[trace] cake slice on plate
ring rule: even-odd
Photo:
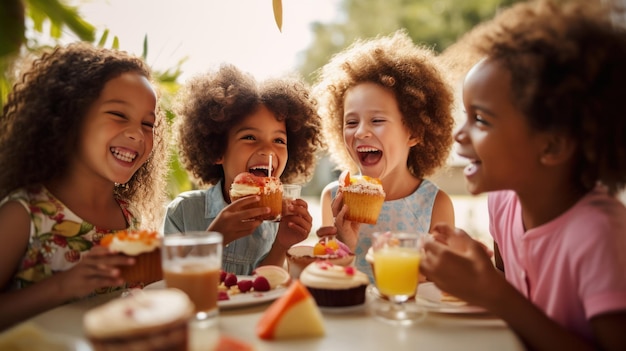
[[[325,335],[325,330],[321,313],[313,298],[307,289],[299,280],[295,280],[286,291],[284,295],[272,303],[262,316],[257,325],[256,329],[256,333],[259,338],[268,340],[294,338],[316,337]]]

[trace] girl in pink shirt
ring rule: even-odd
[[[442,225],[435,228],[436,242],[427,243],[421,271],[442,289],[472,304],[482,306],[506,321],[529,348],[551,350],[603,349],[626,350],[626,208],[614,195],[626,185],[626,99],[623,86],[626,82],[626,31],[613,25],[608,11],[585,2],[558,5],[542,1],[520,4],[501,12],[495,19],[469,34],[468,38],[482,58],[467,74],[463,88],[463,101],[467,119],[455,135],[458,154],[471,161],[465,170],[468,190],[473,194],[489,192],[490,231],[494,238],[495,265],[504,275],[494,268],[485,249],[461,230]]]

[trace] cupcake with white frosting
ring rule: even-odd
[[[259,218],[265,220],[276,220],[281,217],[282,209],[282,183],[278,177],[259,176],[249,172],[244,172],[237,175],[234,180],[229,191],[229,195],[232,201],[245,197],[258,195],[260,198],[259,202],[243,208],[270,207],[270,213]]]
[[[135,258],[135,264],[131,266],[119,266],[120,274],[126,283],[140,283],[145,285],[162,279],[161,254],[160,248],[161,242],[160,236],[156,231],[140,230],[125,230],[104,236],[100,243],[102,245],[108,247],[110,251],[122,254],[131,257]]]
[[[308,265],[301,274],[300,279],[302,283],[309,291],[314,298],[318,306],[327,307],[344,307],[362,305],[365,301],[365,291],[369,281],[367,275],[351,266],[346,267],[335,265],[327,261],[317,261]]]

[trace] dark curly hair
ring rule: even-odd
[[[269,79],[259,82],[251,75],[230,64],[222,64],[218,69],[193,77],[180,92],[177,105],[177,115],[176,124],[180,159],[186,168],[200,184],[207,185],[215,184],[224,177],[223,165],[215,163],[225,154],[228,131],[246,117],[256,111],[259,106],[264,105],[281,121],[285,121],[287,133],[287,148],[289,157],[284,171],[280,177],[282,182],[304,182],[310,179],[319,155],[324,146],[320,133],[320,118],[316,111],[317,105],[303,81],[295,75]]]
[[[477,57],[488,57],[501,63],[511,74],[512,101],[527,118],[530,125],[534,130],[559,132],[570,136],[579,143],[575,158],[574,181],[589,190],[598,182],[604,183],[613,194],[626,186],[626,111],[624,87],[626,80],[626,29],[611,22],[611,9],[592,2],[577,1],[556,3],[549,1],[532,1],[510,7],[463,39],[465,48],[471,48],[478,53]],[[467,50],[457,51],[460,57],[467,55]]]
[[[127,72],[135,72],[151,79],[150,69],[142,60],[121,51],[96,47],[87,43],[75,43],[65,46],[59,46],[35,59],[16,82],[5,106],[0,121],[0,190],[1,199],[17,188],[62,177],[79,142],[79,133],[88,109],[98,97],[108,81]],[[161,110],[157,108],[157,116],[154,127],[154,147],[146,163],[134,174],[125,187],[116,187],[115,193],[117,197],[129,200],[142,218],[144,224],[157,227],[160,216],[158,209],[163,208],[165,197],[165,177],[167,173],[167,125]]]
[[[420,143],[411,148],[407,161],[407,167],[415,177],[422,178],[431,175],[446,163],[453,142],[452,131],[455,123],[451,113],[453,100],[452,91],[440,71],[433,50],[415,45],[403,29],[390,36],[384,36],[366,40],[358,40],[345,50],[334,56],[319,72],[318,82],[315,86],[314,93],[321,106],[323,131],[329,146],[331,159],[337,163],[339,168],[358,172],[357,164],[351,158],[345,145],[343,136],[344,96],[348,89],[364,82],[372,82],[388,88],[395,94],[404,125]]]

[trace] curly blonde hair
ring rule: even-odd
[[[48,181],[62,176],[78,146],[80,130],[88,109],[99,96],[108,81],[128,72],[134,72],[151,79],[150,69],[142,60],[121,51],[96,47],[87,43],[74,43],[66,46],[59,46],[35,59],[14,85],[0,119],[0,198],[4,197],[17,188]],[[162,215],[159,209],[164,208],[167,167],[167,124],[161,111],[158,107],[154,129],[154,145],[151,155],[124,187],[116,187],[115,196],[128,200],[147,227],[157,228]]]
[[[459,46],[464,49],[450,48],[451,52],[445,54],[452,63],[456,57],[465,71],[469,66],[465,61],[468,54],[475,58],[487,57],[498,62],[511,73],[512,102],[523,112],[533,130],[565,133],[580,143],[575,154],[576,164],[572,178],[585,189],[590,189],[598,182],[604,183],[613,194],[626,186],[626,106],[624,102],[624,83],[626,79],[626,29],[615,25],[611,20],[611,9],[594,2],[573,1],[556,3],[551,1],[543,0],[517,4],[503,11],[492,20],[478,27],[461,39]]]
[[[179,93],[176,109],[177,115],[175,126],[180,159],[186,168],[200,185],[213,185],[225,177],[222,165],[216,163],[226,152],[228,131],[242,120],[256,111],[259,106],[264,105],[281,121],[286,121],[288,160],[280,179],[284,182],[305,182],[309,180],[315,167],[319,153],[324,147],[320,133],[320,118],[316,111],[317,105],[305,83],[297,76],[286,76],[279,78],[271,78],[258,82],[252,75],[243,72],[232,64],[222,64],[218,69],[193,77]]]
[[[390,89],[394,93],[403,119],[403,124],[413,136],[422,142],[411,148],[406,165],[414,177],[421,178],[431,175],[446,163],[453,141],[452,132],[454,125],[452,114],[453,95],[451,89],[439,69],[434,52],[430,49],[415,45],[403,29],[389,36],[383,36],[367,40],[358,40],[345,50],[334,56],[319,72],[318,82],[314,88],[314,93],[320,103],[322,119],[322,130],[331,151],[330,156],[339,168],[358,172],[358,166],[349,154],[343,138],[344,97],[348,89],[362,83],[371,82]]]

